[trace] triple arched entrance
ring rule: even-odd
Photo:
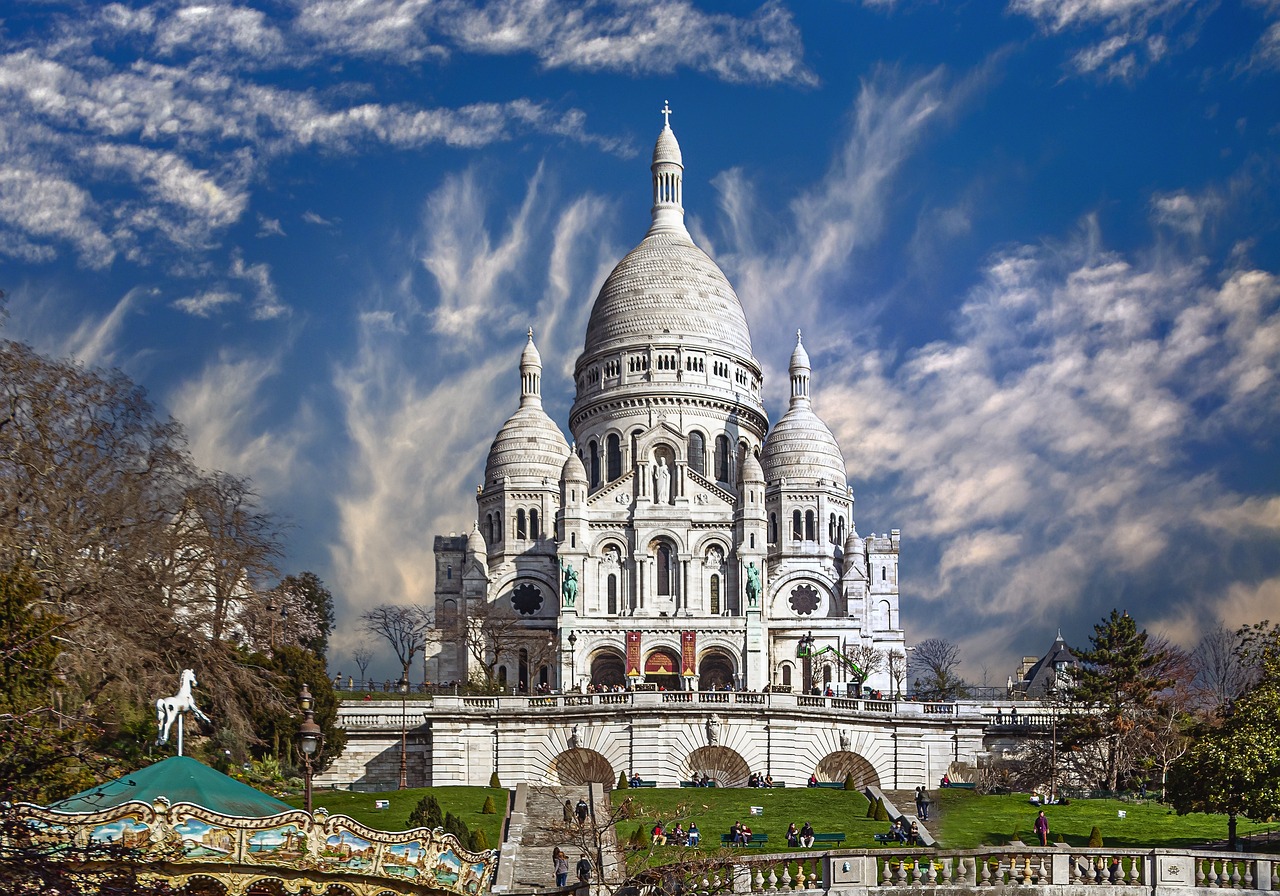
[[[638,679],[648,684],[654,684],[666,691],[687,690],[693,685],[681,664],[681,657],[675,649],[659,646],[645,656],[641,668],[642,678]],[[737,665],[733,657],[720,649],[710,649],[702,655],[697,664],[697,685],[700,690],[723,690],[736,684]],[[610,648],[598,650],[590,659],[590,684],[597,687],[612,688],[634,682],[629,682],[623,653]]]

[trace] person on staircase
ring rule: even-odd
[[[569,864],[568,855],[558,846],[553,849],[552,860],[553,858],[553,867],[555,875],[556,887],[561,888],[567,886],[567,880],[569,872]]]

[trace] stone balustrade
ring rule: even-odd
[[[1063,896],[1092,887],[1126,888],[1135,895],[1140,892],[1159,894],[1227,889],[1266,892],[1280,889],[1280,860],[1273,856],[1210,851],[1198,852],[1163,850],[998,847],[969,850],[900,849],[789,853],[736,861],[708,869],[685,887],[696,892],[766,893],[820,891],[834,895],[864,893],[872,886],[889,896],[896,890],[917,893],[925,889],[993,891],[1011,888],[1052,888],[1053,896]]]

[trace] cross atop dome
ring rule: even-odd
[[[667,100],[664,100],[664,106],[661,112],[664,117],[664,128],[669,128],[669,117],[672,111]]]

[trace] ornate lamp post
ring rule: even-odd
[[[397,684],[401,696],[402,708],[401,742],[399,772],[399,790],[407,789],[407,695],[409,688],[409,682],[405,673]]]
[[[577,641],[576,632],[571,631],[567,640],[569,647],[570,673],[570,680],[562,688],[566,693],[571,689],[576,689],[577,681],[574,654]]]
[[[303,765],[305,788],[305,809],[309,814],[312,810],[312,792],[313,758],[323,743],[323,732],[314,719],[313,701],[308,686],[304,683],[299,698],[299,705],[304,717],[298,732],[298,746]]]

